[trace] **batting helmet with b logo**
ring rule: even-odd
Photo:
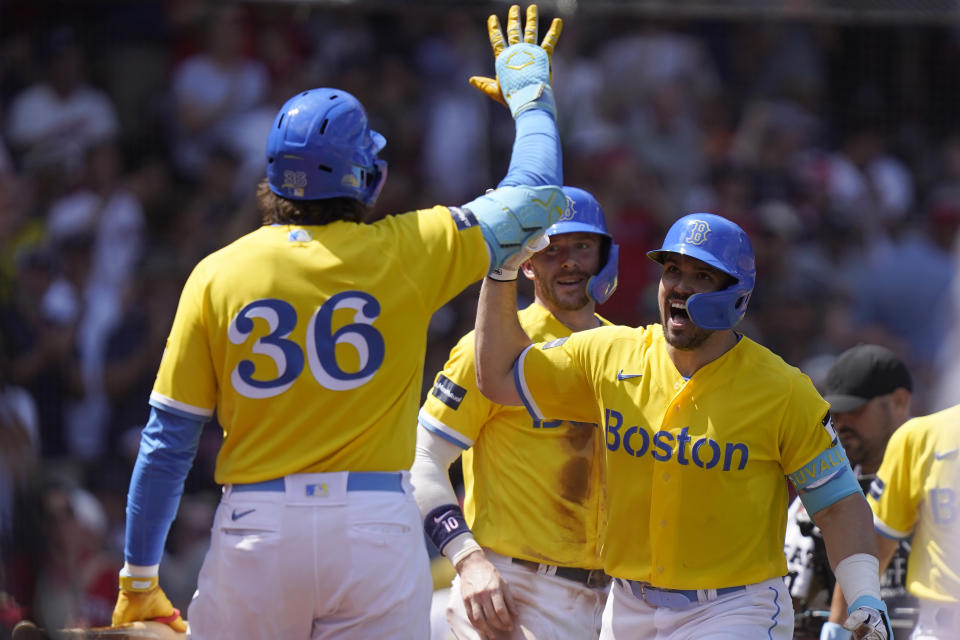
[[[294,200],[312,200],[342,197],[354,198],[370,205],[375,201],[386,177],[386,162],[376,157],[386,144],[385,137],[369,128],[366,112],[360,102],[349,93],[338,89],[321,88],[305,91],[289,99],[277,114],[266,147],[268,184],[277,195]]]
[[[618,283],[618,267],[619,247],[613,240],[606,225],[604,212],[595,198],[586,191],[575,187],[563,186],[562,190],[567,200],[567,208],[563,215],[551,226],[545,232],[547,236],[578,232],[594,233],[604,237],[604,246],[601,255],[601,268],[589,281],[587,287],[587,295],[599,305],[605,302],[613,295]]]
[[[697,259],[733,277],[737,281],[723,290],[707,293],[693,294],[687,301],[687,310],[693,322],[699,327],[712,330],[732,328],[743,318],[755,283],[755,261],[752,246],[745,232],[735,223],[718,215],[707,213],[694,213],[680,218],[671,226],[660,249],[648,252],[648,256],[656,262],[663,263],[665,253],[677,253]]]

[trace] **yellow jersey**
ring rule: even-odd
[[[340,221],[320,226],[271,225],[259,228],[203,259],[193,270],[183,290],[150,400],[152,405],[190,418],[209,419],[215,410],[225,436],[216,463],[215,478],[218,483],[251,483],[303,472],[405,470],[412,464],[415,441],[413,425],[421,392],[427,326],[433,312],[468,285],[484,276],[490,259],[480,229],[465,223],[456,210],[438,206],[365,224]]]
[[[678,372],[668,354],[661,324],[637,328],[617,327],[598,328],[527,348],[517,361],[517,387],[531,414],[585,422],[600,419],[605,435],[605,456],[607,524],[602,551],[605,571],[616,577],[648,582],[660,588],[707,589],[755,583],[787,573],[783,551],[788,497],[786,474],[795,472],[831,446],[833,438],[827,422],[828,407],[807,376],[752,340],[742,336],[733,348],[697,371],[688,381]],[[845,457],[825,464],[848,464]]]
[[[960,404],[930,415],[911,419],[896,430],[888,442],[881,465],[866,498],[874,511],[875,525],[880,534],[897,539],[912,538],[906,581],[908,591],[919,598],[950,604],[960,603]]]
[[[600,567],[599,547],[603,496],[602,461],[603,445],[596,419],[579,424],[561,420],[533,420],[523,407],[499,405],[487,399],[477,390],[474,351],[474,332],[467,333],[455,346],[420,411],[420,424],[464,449],[462,460],[465,491],[464,516],[478,543],[501,554],[543,563],[592,569]],[[541,304],[533,303],[518,313],[521,324],[531,338],[550,341],[573,333]],[[610,325],[607,321],[597,316],[599,324]]]

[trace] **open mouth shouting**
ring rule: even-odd
[[[668,319],[671,327],[682,328],[693,325],[687,310],[686,303],[686,299],[672,298],[668,302]]]

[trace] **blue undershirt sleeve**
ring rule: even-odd
[[[553,116],[542,109],[530,109],[519,114],[515,122],[516,133],[508,172],[498,186],[532,186],[563,185],[561,146],[560,137]]]
[[[153,407],[141,435],[140,447],[130,483],[126,511],[125,560],[132,565],[149,566],[159,564],[170,527],[176,515],[186,478],[196,454],[203,425],[202,421],[181,416]]]

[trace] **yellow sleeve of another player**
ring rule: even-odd
[[[469,221],[458,211],[442,206],[384,218],[375,224],[379,231],[390,234],[383,246],[400,265],[412,288],[418,292],[429,309],[436,310],[469,285],[483,277],[489,269],[490,258],[479,225],[470,226]],[[378,256],[371,256],[374,261]]]
[[[464,449],[472,446],[491,415],[499,405],[493,403],[480,393],[477,387],[474,348],[474,332],[471,331],[463,337],[451,351],[448,361],[437,375],[420,412],[419,421],[422,426]]]
[[[780,436],[780,460],[783,470],[789,474],[796,471],[833,446],[836,436],[829,413],[829,404],[822,398],[808,378],[798,372],[793,379],[789,391],[789,401],[784,405]],[[841,463],[836,456],[824,458],[826,464]],[[845,457],[842,462],[848,464]]]
[[[217,398],[217,381],[209,346],[208,329],[205,323],[206,288],[209,272],[213,268],[208,261],[202,261],[193,270],[183,289],[155,382],[150,403],[155,406],[191,417],[206,419],[212,416]]]
[[[587,337],[596,330],[572,334],[568,337],[532,345],[521,354],[515,366],[515,384],[525,406],[532,417],[538,420],[564,420],[582,422],[598,423],[598,408],[595,391],[586,372],[594,370],[592,354],[596,353]]]
[[[923,477],[926,472],[926,465],[918,459],[911,433],[917,423],[915,419],[904,424],[894,432],[888,442],[881,465],[869,490],[867,498],[876,519],[885,526],[881,527],[887,535],[898,538],[905,537],[912,531],[916,523],[923,496],[924,486]]]

